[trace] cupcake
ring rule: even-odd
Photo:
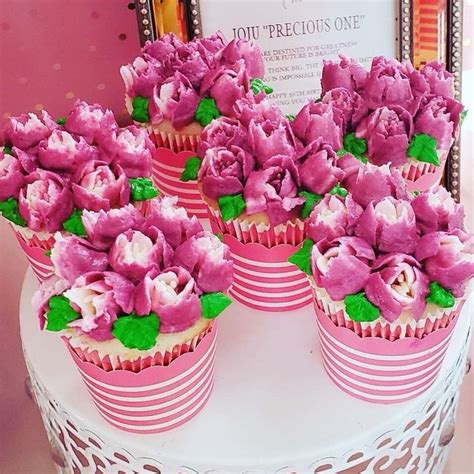
[[[440,182],[449,151],[459,131],[459,124],[464,113],[462,104],[454,98],[454,77],[443,64],[435,61],[426,64],[417,72],[409,62],[402,63],[380,56],[373,59],[370,71],[365,71],[363,67],[355,61],[341,55],[340,62],[324,61],[321,83],[322,93],[320,101],[308,103],[299,113],[294,122],[296,135],[304,142],[311,138],[314,129],[329,112],[327,107],[332,104],[334,128],[327,131],[331,136],[331,142],[341,156],[348,151],[363,161],[372,163],[379,166],[387,164],[399,170],[407,181],[410,190],[424,190]]]
[[[167,195],[177,195],[182,206],[198,217],[205,217],[205,210],[194,182],[179,181],[187,158],[196,154],[202,129],[219,116],[235,117],[234,103],[252,90],[271,92],[270,88],[263,83],[264,69],[263,56],[260,49],[253,43],[241,40],[226,41],[219,32],[207,38],[197,38],[185,44],[172,33],[144,46],[139,57],[130,64],[120,69],[126,87],[126,105],[132,119],[148,128],[157,148],[154,163],[154,176],[158,187]]]
[[[122,208],[130,203],[141,206],[158,193],[151,180],[151,150],[153,146],[145,131],[135,127],[119,128],[111,111],[78,100],[67,117],[56,122],[43,110],[41,117],[31,114],[10,118],[4,134],[6,143],[0,154],[0,213],[9,220],[38,278],[42,280],[52,272],[49,256],[56,232],[86,235],[80,218],[85,210],[96,211]]]
[[[232,281],[232,262],[229,258],[229,250],[217,237],[203,229],[195,218],[188,217],[181,208],[176,207],[174,198],[152,200],[145,213],[130,205],[119,209],[83,212],[87,238],[57,234],[52,253],[55,275],[43,283],[33,299],[43,329],[60,333],[81,373],[97,407],[106,420],[120,429],[140,433],[154,433],[174,428],[195,415],[205,404],[212,388],[216,330],[214,319],[232,302],[225,294]]]
[[[423,392],[433,383],[440,368],[461,308],[469,293],[470,282],[474,276],[474,238],[464,228],[464,210],[443,187],[438,187],[413,195],[401,186],[402,178],[398,172],[391,173],[386,169],[373,166],[360,169],[347,196],[326,196],[314,209],[309,219],[308,237],[301,250],[289,259],[308,274],[313,289],[323,361],[329,375],[343,390],[366,401],[389,403],[406,400]],[[379,187],[369,186],[371,182],[377,183]]]

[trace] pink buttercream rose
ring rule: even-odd
[[[252,92],[249,92],[246,96],[236,102],[235,107],[236,116],[241,124],[248,129],[251,122],[258,123],[263,123],[267,121],[276,124],[282,123],[286,124],[288,121],[281,109],[271,102],[263,92],[256,95]]]
[[[440,96],[447,98],[454,98],[454,74],[446,70],[446,68],[444,64],[438,61],[433,61],[426,63],[420,71],[429,85],[429,93],[433,95]]]
[[[17,158],[11,155],[5,154],[0,151],[0,202],[11,197],[18,198],[18,194],[24,183],[25,179],[22,166]]]
[[[355,128],[361,120],[367,116],[369,112],[368,107],[364,100],[357,92],[341,87],[330,90],[322,97],[321,101],[332,105],[334,111],[342,116],[344,120],[344,131]]]
[[[144,57],[137,57],[131,64],[122,66],[119,70],[125,85],[126,94],[130,97],[134,97],[138,96],[142,97],[151,98],[155,87],[159,88],[165,79],[163,76],[163,64],[152,57],[145,54]]]
[[[43,140],[48,138],[52,132],[59,127],[47,112],[43,110],[41,113],[41,118],[32,113],[26,114],[16,117],[11,117],[6,124],[5,131],[7,142],[22,150],[27,150],[39,144]]]
[[[243,40],[236,40],[234,39],[227,44],[216,56],[216,60],[225,65],[235,65],[237,62],[242,61],[245,68],[250,79],[257,78],[263,78],[265,73],[265,65],[262,52],[259,46],[254,42]]]
[[[235,146],[246,149],[249,148],[247,131],[237,120],[226,117],[221,117],[221,118],[214,120],[202,130],[201,139],[198,148],[198,154],[203,158],[207,149],[216,147]]]
[[[368,73],[360,63],[341,54],[339,63],[333,61],[323,60],[323,66],[321,82],[322,90],[323,95],[332,89],[343,87],[351,91],[360,92],[364,87]]]

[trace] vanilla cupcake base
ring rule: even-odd
[[[157,148],[162,147],[167,148],[176,153],[187,151],[197,152],[197,148],[200,141],[200,136],[203,129],[199,123],[195,122],[179,130],[175,129],[169,120],[165,120],[159,124],[153,124],[149,125],[150,136],[155,144]]]

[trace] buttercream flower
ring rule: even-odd
[[[158,274],[156,271],[151,271],[137,287],[135,298],[135,309],[137,314],[141,316],[154,312],[159,315],[160,321],[160,332],[165,333],[171,333],[184,331],[193,325],[201,317],[201,310],[199,298],[195,288],[195,281],[186,269],[179,267],[171,267]]]
[[[207,57],[202,55],[202,51],[194,49],[190,50],[185,60],[177,69],[177,70],[187,78],[194,88],[198,89],[206,75],[209,71],[209,61]]]
[[[376,203],[370,202],[359,219],[354,233],[365,240],[371,245],[386,253],[395,252],[410,254],[414,252],[418,239],[416,224],[415,214],[409,202],[402,200],[397,200],[390,196],[384,198]]]
[[[333,187],[343,179],[345,174],[343,170],[337,166],[337,158],[335,153],[331,146],[326,143],[325,144],[321,138],[311,143],[297,156],[300,163],[299,172],[302,186],[309,191],[316,194],[325,194],[330,191]]]
[[[176,129],[182,128],[194,122],[195,113],[199,103],[199,97],[189,80],[181,72],[177,72],[165,81],[161,86],[154,89],[153,97],[150,103],[149,111],[153,123],[159,123],[165,120],[169,120]]]
[[[65,185],[64,181],[58,174],[48,171],[42,170],[38,170],[25,177],[25,185],[21,190],[19,196],[19,212],[24,219],[31,230],[40,231],[56,232],[62,228],[62,224],[71,214],[73,210],[73,204],[71,192]]]
[[[117,236],[117,237],[109,252],[109,261],[113,270],[135,281],[141,280],[150,271],[154,269],[160,270],[170,265],[173,251],[166,241],[162,232],[155,228],[152,228],[147,230],[147,235],[137,230],[129,230]]]
[[[234,106],[236,101],[244,97],[249,90],[249,78],[243,61],[239,61],[232,68],[226,65],[210,70],[202,82],[200,89],[200,97],[208,95],[214,99],[217,107],[222,115],[233,117],[235,114]]]
[[[330,90],[336,88],[343,87],[349,90],[358,92],[363,88],[367,78],[368,73],[360,63],[341,54],[339,55],[340,61],[339,63],[333,61],[323,60],[323,66],[321,82],[322,90],[323,95]]]
[[[252,92],[248,92],[246,96],[236,102],[235,107],[234,107],[236,116],[241,124],[246,128],[249,128],[250,122],[261,123],[268,121],[275,124],[283,123],[287,124],[287,119],[279,108],[271,102],[263,92],[256,95]]]
[[[32,152],[26,152],[14,146],[12,150],[15,157],[16,156],[21,165],[22,168],[26,174],[32,173],[33,171],[37,170],[39,165],[37,155]],[[32,151],[31,149],[28,151]]]
[[[169,196],[150,201],[150,209],[147,218],[147,223],[152,226],[156,227],[163,232],[168,243],[175,249],[185,241],[203,230],[202,226],[199,221],[195,216],[188,216],[185,209],[176,205],[178,198]]]
[[[420,72],[426,80],[429,86],[429,93],[437,96],[441,96],[445,98],[454,98],[454,74],[448,71],[443,63],[435,60],[425,64]]]
[[[32,300],[32,305],[39,319],[40,329],[43,330],[46,322],[46,314],[49,308],[49,301],[51,297],[60,295],[71,286],[68,281],[53,274],[42,282],[42,283],[38,289],[34,294]]]
[[[108,266],[108,258],[107,253],[99,251],[88,241],[74,235],[64,237],[58,231],[55,235],[55,243],[51,251],[51,260],[53,264],[56,275],[67,281],[72,285],[78,277],[92,271],[97,271],[101,272],[107,270]]]
[[[354,129],[361,120],[367,116],[369,112],[367,104],[357,92],[342,87],[328,90],[321,100],[324,103],[332,104],[333,110],[343,116],[344,122],[344,130],[350,129]]]
[[[369,163],[360,168],[358,172],[357,179],[349,181],[347,189],[352,194],[353,200],[365,208],[371,201],[378,201],[387,196],[391,196],[398,199],[407,199],[408,194],[406,184],[401,175],[397,170],[391,170],[388,165],[378,166],[372,165]]]
[[[376,258],[373,249],[362,239],[355,237],[340,237],[330,242],[325,239],[314,245],[312,251],[312,272],[316,285],[319,287],[325,288],[332,299],[338,301],[342,300],[348,295],[357,293],[363,289],[370,275],[370,268],[368,263]]]
[[[238,146],[231,145],[226,147],[209,148],[206,152],[199,173],[199,180],[202,185],[202,191],[209,198],[217,200],[221,196],[239,194],[243,191],[243,184],[248,176],[255,166],[255,160],[252,155]]]
[[[463,105],[459,102],[453,99],[437,96],[428,98],[426,103],[420,109],[415,119],[415,133],[424,133],[434,137],[437,141],[437,148],[443,150],[448,150],[451,146],[459,125],[461,113],[463,110]]]
[[[165,60],[170,54],[174,54],[178,48],[182,48],[184,45],[180,38],[173,33],[167,33],[155,41],[147,43],[143,48],[142,52],[160,61]]]
[[[52,131],[59,127],[47,112],[43,110],[41,113],[41,119],[36,115],[32,113],[24,114],[17,117],[13,117],[9,119],[6,125],[5,130],[7,141],[16,147],[25,150],[34,147],[39,144],[39,142],[49,137]]]
[[[131,204],[117,209],[112,209],[108,211],[101,210],[97,212],[94,211],[84,210],[82,216],[82,222],[86,231],[88,240],[98,249],[103,250],[110,248],[118,235],[130,229],[137,230],[141,230],[144,222],[144,218],[140,211]]]
[[[425,270],[431,281],[436,281],[443,287],[452,291],[455,297],[459,297],[463,296],[466,283],[474,276],[474,237],[460,230],[455,230],[450,233],[444,232],[436,232],[427,234],[420,239],[416,251],[416,257],[419,261],[423,262]]]
[[[216,58],[225,65],[233,65],[242,60],[243,60],[245,68],[250,79],[257,78],[263,78],[265,73],[265,66],[261,49],[256,43],[244,40],[236,40],[234,39],[227,44],[219,53]]]
[[[194,278],[199,289],[206,293],[219,292],[226,292],[232,283],[232,271],[233,265],[228,246],[221,242],[218,237],[208,232],[202,232],[187,240],[176,249],[173,261],[174,265],[181,266],[188,270]]]
[[[221,31],[218,31],[207,37],[197,38],[193,40],[196,44],[197,50],[202,52],[205,57],[209,60],[214,60],[215,56],[225,45],[227,41]]]
[[[104,110],[100,105],[96,104],[91,105],[84,101],[78,99],[75,103],[73,108],[68,115],[64,127],[68,133],[79,135],[85,139],[87,143],[91,144],[96,141],[97,137],[104,133],[104,128],[111,129],[119,128],[113,114],[110,110]]]
[[[222,117],[212,121],[209,125],[205,127],[202,133],[200,142],[198,146],[198,152],[200,156],[204,156],[207,149],[216,147],[229,146],[234,145],[241,148],[248,148],[248,137],[246,129],[243,127],[234,119],[226,117]]]
[[[314,208],[309,218],[308,229],[308,237],[316,242],[326,239],[330,241],[338,237],[352,235],[354,226],[363,211],[362,207],[352,200],[351,195],[348,195],[344,200],[335,195],[327,194]]]
[[[105,150],[109,161],[120,166],[127,177],[132,178],[147,177],[151,176],[152,158],[152,154],[154,147],[145,128],[140,128],[133,125],[128,127],[112,131],[107,137],[102,139],[101,145]]]
[[[451,231],[455,229],[464,229],[464,207],[456,202],[448,191],[443,186],[437,186],[418,195],[411,203],[415,213],[418,227],[423,234],[439,231]]]
[[[18,159],[12,155],[6,154],[0,151],[0,202],[11,197],[17,198],[20,190],[24,183],[25,178],[23,173],[23,169]]]
[[[99,341],[109,340],[113,338],[111,331],[112,326],[118,315],[131,313],[133,309],[135,287],[132,283],[122,276],[113,272],[90,272],[78,278],[70,289],[64,292],[64,296],[69,299],[72,306],[80,312],[81,318],[70,322],[67,326],[76,328],[85,333],[90,337]]]
[[[337,166],[344,171],[344,175],[340,185],[349,190],[354,190],[359,174],[359,170],[363,169],[365,166],[362,161],[358,159],[350,153],[346,153],[337,159]]]
[[[409,143],[413,133],[413,121],[410,113],[401,107],[397,106],[392,106],[391,108],[383,107],[377,109],[365,119],[360,122],[356,130],[356,137],[367,139],[367,154],[371,162],[377,165],[381,165],[389,163],[395,166],[402,165],[407,162],[407,151]]]
[[[264,169],[256,170],[251,172],[244,187],[244,196],[246,204],[246,211],[249,215],[261,212],[266,212],[269,218],[271,224],[275,226],[296,217],[297,213],[298,207],[304,203],[304,198],[297,197],[300,184],[299,174],[294,160],[288,156],[276,155],[266,161]]]
[[[121,66],[120,71],[125,86],[126,94],[130,97],[135,97],[137,96],[149,98],[153,97],[153,91],[155,87],[159,88],[164,81],[162,64],[150,57],[145,58],[137,57],[132,64]]]
[[[38,147],[38,158],[39,162],[44,169],[60,172],[70,173],[74,172],[76,168],[85,162],[99,158],[99,153],[98,149],[90,145],[80,136],[76,139],[68,132],[61,130],[54,130],[49,137],[41,142]]]
[[[418,261],[411,256],[400,253],[392,253],[381,257],[375,261],[372,267],[373,272],[369,278],[365,287],[365,292],[368,300],[380,309],[382,317],[389,322],[393,322],[401,315],[402,311],[410,311],[416,321],[422,316],[426,306],[426,298],[429,292],[429,279],[421,270]]]
[[[112,208],[125,206],[130,202],[130,186],[127,178],[120,166],[116,165],[111,168],[107,163],[99,161],[89,161],[81,165],[76,171],[73,177],[72,190],[75,206],[80,209],[86,209],[94,211],[99,211],[102,209],[106,211]]]
[[[338,150],[342,148],[342,144],[344,129],[344,120],[341,114],[335,112],[331,104],[322,102],[315,102],[311,100],[299,112],[291,123],[292,128],[296,136],[306,145],[320,137],[327,143],[331,145],[333,149]]]

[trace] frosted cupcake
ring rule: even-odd
[[[217,237],[203,230],[195,218],[189,218],[171,197],[152,201],[146,216],[132,206],[106,212],[85,211],[83,218],[88,240],[76,236],[58,237],[51,253],[56,275],[43,283],[34,298],[42,329],[60,332],[80,370],[100,412],[109,422],[122,429],[143,433],[158,432],[173,428],[197,413],[209,396],[212,386],[216,330],[212,321],[232,302],[225,294],[232,280],[232,266],[228,249]],[[103,382],[112,391],[105,393],[97,387]],[[142,406],[140,414],[133,407]]]
[[[294,123],[295,134],[304,141],[308,140],[319,122],[329,114],[328,105],[332,105],[334,126],[332,130],[328,130],[332,145],[337,148],[340,155],[350,152],[364,162],[368,161],[378,166],[388,164],[399,170],[407,181],[410,190],[424,190],[440,182],[449,150],[459,132],[459,124],[464,113],[462,104],[454,99],[454,77],[440,62],[429,62],[418,71],[410,64],[383,57],[374,57],[370,71],[365,71],[363,67],[355,61],[342,56],[339,63],[328,61],[324,62],[321,82],[322,90],[321,100],[317,103],[311,102],[299,113]]]
[[[40,118],[33,114],[10,118],[5,131],[6,143],[0,156],[0,213],[10,221],[21,245],[39,278],[43,279],[52,271],[47,254],[53,245],[55,232],[71,233],[84,236],[85,232],[80,218],[84,210],[98,211],[120,208],[132,202],[140,204],[158,194],[151,181],[151,150],[153,146],[145,132],[135,127],[119,128],[111,111],[78,100],[73,109],[65,119],[60,119],[57,124],[44,110]]]

